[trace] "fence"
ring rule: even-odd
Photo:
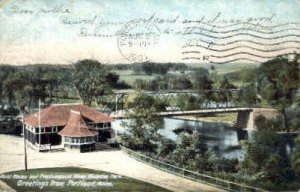
[[[152,158],[137,152],[131,150],[123,146],[120,146],[123,152],[127,153],[129,155],[135,159],[138,160],[155,167],[164,171],[166,171],[175,175],[190,179],[195,181],[203,183],[227,190],[227,191],[242,192],[240,191],[253,192],[268,192],[265,190],[237,183],[230,181],[217,178],[207,175],[195,172],[182,168],[163,162]]]

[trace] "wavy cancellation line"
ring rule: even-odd
[[[275,28],[281,27],[289,25],[295,25],[299,26],[300,24],[300,22],[290,22],[282,23],[274,25],[267,25],[257,24],[245,22],[238,23],[227,25],[216,25],[203,22],[202,22],[198,24],[201,24],[208,25],[208,26],[216,28],[227,28],[236,26],[241,25],[249,25],[257,27],[261,27],[261,28],[273,30]],[[199,22],[189,22],[192,23],[197,23]]]
[[[246,57],[244,56],[227,60],[221,60],[225,58],[219,59],[221,58],[217,58],[217,60],[208,60],[211,62],[217,64],[222,64],[234,62],[242,60],[245,60],[254,62],[261,63],[274,58],[279,55],[273,55],[275,56],[265,57],[260,57],[254,58]],[[214,58],[212,55],[211,58]],[[249,53],[248,55],[250,55]]]
[[[276,57],[278,55],[282,55],[291,53],[291,50],[290,50],[287,52],[279,54],[275,54],[271,56],[266,56],[252,53],[248,52],[238,52],[225,55],[210,55],[211,58],[223,59],[227,59],[227,58],[239,55],[245,55],[254,57],[264,59],[268,59]],[[187,52],[182,52],[183,55],[188,55],[195,54],[195,53],[193,52],[195,51],[185,51]],[[202,55],[199,53],[201,52],[197,53],[196,54],[197,55]]]
[[[253,50],[266,53],[273,52],[277,52],[282,51],[288,49],[300,50],[300,48],[299,46],[295,47],[297,46],[291,46],[282,48],[272,49],[261,49],[254,47],[246,45],[242,45],[229,48],[221,49],[216,49],[205,46],[198,44],[199,45],[191,46],[190,47],[200,47],[205,49],[208,50],[216,52],[224,52],[240,49],[244,48]],[[184,48],[188,48],[189,47],[184,47]]]
[[[216,56],[218,55],[211,55],[210,57],[221,59],[226,59],[226,58],[238,55],[244,55],[251,56],[264,59],[268,59],[276,57],[276,56],[280,54],[275,54],[271,56],[265,56],[252,53],[248,52],[236,52],[238,53],[234,53],[225,55],[220,56],[222,55]],[[290,51],[287,53],[282,53],[284,54],[288,54],[292,52]],[[282,55],[281,53],[280,55]]]
[[[288,53],[276,54],[271,56],[267,56],[259,55],[247,52],[240,52],[227,55],[223,56],[210,55],[209,58],[213,58],[214,60],[209,59],[209,61],[218,64],[223,64],[237,61],[242,60],[246,60],[254,62],[264,62],[267,60],[274,58],[279,55],[290,54],[291,52],[290,50]],[[201,54],[193,55],[193,53],[188,51],[182,54],[185,56],[181,59],[184,60],[202,60]],[[240,57],[230,59],[230,57],[235,57],[238,56]],[[295,53],[294,51],[293,53]],[[298,52],[299,54],[299,51]],[[200,56],[197,56],[198,55]],[[252,57],[254,58],[251,58]]]
[[[190,26],[186,28],[193,28],[196,29],[200,31],[203,31],[211,33],[220,34],[233,33],[237,33],[239,31],[249,31],[253,32],[258,33],[269,35],[274,34],[285,32],[292,31],[300,32],[300,29],[298,28],[289,28],[273,31],[264,31],[256,29],[249,28],[243,27],[235,29],[233,29],[225,31],[219,31],[211,29],[203,28],[205,27],[192,26],[190,27]]]
[[[199,57],[183,57],[182,60],[201,60],[201,58]]]
[[[239,57],[241,58],[237,58],[225,61],[216,61],[208,60],[208,62],[216,64],[223,64],[239,61],[249,61],[257,63],[261,63],[267,61],[268,59],[261,60],[248,58],[244,57]],[[182,60],[190,60],[194,61],[193,60],[199,61],[203,60],[199,57],[183,57]]]
[[[244,57],[239,57],[241,58],[237,58],[225,61],[215,61],[209,60],[210,63],[219,64],[223,64],[230,63],[238,61],[249,61],[257,63],[261,63],[267,61],[268,59],[261,60],[248,58]]]
[[[265,37],[260,36],[251,34],[249,33],[240,33],[232,35],[224,36],[225,37],[216,36],[205,34],[201,32],[195,32],[191,33],[186,33],[183,35],[200,35],[211,38],[216,39],[227,39],[240,36],[248,36],[253,37],[259,39],[271,40],[284,38],[287,37],[296,37],[296,38],[300,37],[300,35],[292,34],[287,34],[279,36]]]
[[[183,51],[182,54],[187,54],[192,53],[201,54],[201,52],[199,51]]]
[[[226,46],[231,45],[237,43],[251,43],[255,45],[268,46],[273,46],[282,45],[288,43],[293,43],[300,44],[300,41],[294,40],[283,40],[278,42],[268,43],[262,43],[261,41],[257,42],[253,40],[236,40],[223,43],[216,43],[212,41],[206,41],[201,39],[197,39],[195,40],[196,44],[194,45],[193,43],[189,43],[192,45],[187,44],[187,45],[182,46],[182,48],[190,47],[194,47],[198,46],[198,42],[206,43],[207,45],[216,46]]]

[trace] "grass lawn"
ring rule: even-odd
[[[112,70],[115,72],[120,76],[120,80],[123,81],[124,81],[130,85],[133,86],[137,79],[140,79],[149,81],[155,78],[155,75],[150,76],[150,75],[141,74],[139,75],[135,74],[132,70]]]
[[[221,113],[223,114],[218,114],[206,116],[181,116],[175,117],[179,119],[194,120],[200,121],[213,122],[220,122],[227,123],[231,125],[233,125],[233,121],[234,123],[237,119],[237,113]]]
[[[9,186],[18,191],[54,191],[58,192],[81,191],[85,191],[118,192],[116,191],[125,192],[168,192],[169,190],[164,189],[160,187],[141,181],[127,177],[113,174],[112,173],[88,169],[79,168],[71,167],[66,167],[64,168],[52,168],[34,169],[26,171],[19,171],[11,172],[0,175],[1,180],[8,184]],[[5,178],[4,175],[9,177],[11,178]]]
[[[194,63],[192,64],[187,64],[188,66],[196,68],[201,67],[207,68],[208,69],[213,65],[216,69],[219,75],[221,75],[237,71],[242,69],[246,67],[250,68],[254,68],[259,66],[261,64],[255,63],[236,63],[218,64],[209,64],[205,63],[199,64]]]
[[[237,113],[224,113],[220,114],[217,114],[214,116],[198,117],[198,119],[214,122],[222,122],[231,124],[232,123],[236,121],[237,119]]]

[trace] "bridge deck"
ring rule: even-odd
[[[159,112],[158,116],[165,116],[165,117],[169,116],[173,116],[190,115],[206,114],[221,113],[231,113],[243,111],[253,111],[253,108],[220,108],[218,109],[205,109],[186,111],[171,111]],[[120,119],[124,118],[125,114],[125,112],[123,111],[118,111],[117,113],[113,112],[110,116],[116,119]]]

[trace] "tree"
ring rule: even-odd
[[[188,66],[186,64],[182,63],[173,63],[175,64],[171,64],[171,69],[175,71],[180,71],[180,73],[184,74],[185,72],[188,68]]]
[[[134,88],[138,90],[144,90],[148,88],[148,82],[146,80],[140,79],[136,79],[135,83],[134,84]]]
[[[190,168],[193,166],[196,155],[196,152],[194,147],[192,143],[193,137],[193,136],[187,133],[183,132],[178,137],[176,141],[177,144],[175,149],[172,154],[172,160],[181,167]]]
[[[199,90],[208,90],[212,89],[213,81],[209,78],[210,74],[209,75],[209,70],[208,70],[204,68],[199,68],[193,71],[195,72],[192,73],[193,87],[194,89]]]
[[[162,138],[158,145],[157,149],[157,153],[158,157],[164,159],[168,158],[168,157],[176,148],[176,144],[173,140],[165,138]]]
[[[246,150],[245,159],[242,164],[242,171],[246,172],[250,177],[251,175],[251,180],[264,182],[268,181],[274,184],[278,184],[288,182],[288,180],[292,178],[293,174],[290,170],[290,166],[288,158],[285,152],[285,144],[282,136],[272,131],[264,129],[256,132],[254,134],[253,140],[248,142],[246,145]]]
[[[266,62],[261,65],[258,70],[262,73],[259,74],[259,87],[261,87],[261,91],[263,96],[268,102],[272,106],[278,109],[283,114],[284,118],[284,124],[285,130],[289,132],[289,125],[286,113],[286,108],[290,107],[293,103],[293,99],[297,90],[299,90],[300,81],[299,74],[299,67],[298,56],[297,54],[294,60],[290,61],[286,58],[282,57],[278,57],[272,60]]]
[[[208,69],[203,68],[199,68],[192,73],[193,85],[193,89],[197,91],[205,101],[206,107],[213,101],[215,101],[216,97],[214,91],[213,93],[214,80],[216,80],[216,77],[217,73],[214,66],[211,66],[211,74]]]
[[[117,84],[119,80],[119,75],[114,72],[108,72],[106,76],[105,75],[106,81],[110,87],[114,88],[117,87]]]
[[[101,97],[110,93],[111,93],[111,87],[110,85],[111,81],[110,76],[114,75],[111,73],[109,73],[109,69],[107,65],[102,64],[95,60],[85,59],[87,60],[83,60],[77,61],[74,65],[74,67],[72,75],[72,81],[78,92],[78,93],[82,100],[85,105],[91,106],[92,102],[94,101],[101,102]]]
[[[219,101],[225,103],[225,104],[227,108],[228,106],[229,101],[233,98],[232,97],[231,89],[236,89],[237,87],[231,83],[227,77],[225,75],[221,82],[219,87],[220,91],[218,97],[219,97]]]
[[[190,89],[192,88],[192,84],[190,80],[188,78],[184,77],[178,77],[180,78],[175,78],[173,82],[173,89],[179,90],[183,90]]]
[[[198,96],[187,94],[182,94],[178,96],[177,95],[177,100],[176,102],[178,107],[182,110],[193,110],[200,109],[203,102],[201,98]]]
[[[251,106],[255,105],[257,101],[256,88],[255,84],[246,84],[241,87],[239,98],[240,102],[247,105],[247,106]]]
[[[127,122],[123,122],[123,126],[126,127],[126,131],[121,137],[122,143],[128,147],[134,150],[138,150],[151,152],[155,151],[162,137],[157,131],[162,128],[162,119],[157,115],[158,110],[156,107],[156,103],[154,98],[145,94],[138,90],[133,93],[133,94],[129,96],[125,104],[126,112],[125,118],[130,120]]]
[[[295,148],[292,155],[291,161],[293,169],[298,177],[299,179],[300,173],[300,136],[298,136],[295,140]]]
[[[282,118],[283,119],[281,115],[277,115],[276,118],[268,119],[264,116],[262,115],[258,115],[254,120],[255,125],[256,129],[261,130],[266,129],[272,131],[282,131],[282,126],[283,122]]]

